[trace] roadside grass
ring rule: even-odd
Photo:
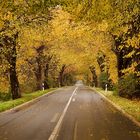
[[[57,88],[50,88],[52,89],[48,89],[43,91],[32,92],[34,93],[23,94],[21,98],[14,100],[4,101],[2,102],[1,100],[0,105],[0,112],[10,109],[22,104],[38,97],[48,93],[49,92],[54,90]]]
[[[121,97],[115,94],[113,94],[113,91],[109,91],[105,92],[105,91],[99,88],[97,88],[95,89],[104,95],[113,102],[117,105],[119,106],[126,112],[132,116],[138,121],[140,122],[140,100],[135,100],[137,99],[131,100],[124,98]]]

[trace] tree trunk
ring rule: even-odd
[[[12,45],[10,52],[11,50],[11,54],[9,60],[10,67],[9,71],[10,75],[10,83],[11,89],[12,99],[16,99],[21,97],[21,95],[20,91],[18,78],[16,70],[16,62],[17,58],[16,45],[16,40],[18,36],[18,32],[14,37],[13,43],[13,47]]]
[[[63,65],[59,73],[59,86],[62,86],[60,87],[64,86],[63,80],[63,76],[66,66],[67,65]]]
[[[37,66],[38,64],[37,69],[35,73],[36,79],[36,90],[42,90],[42,66],[39,59],[37,61]]]
[[[44,78],[45,76],[44,81],[44,89],[49,89],[49,84],[48,83],[49,79],[48,81],[49,68],[49,64],[47,62],[44,72]]]
[[[124,74],[120,71],[123,69],[123,54],[120,52],[119,52],[115,55],[117,55],[117,64],[118,72],[118,76],[120,79],[123,75]]]
[[[16,99],[21,97],[19,86],[19,83],[16,71],[16,64],[15,63],[17,62],[13,62],[13,63],[10,68],[10,85],[11,87],[12,99]]]
[[[35,71],[36,81],[36,90],[42,90],[42,75],[43,61],[43,51],[45,47],[46,46],[42,45],[40,47],[36,49],[37,54],[36,59],[37,67]]]
[[[124,50],[120,50],[119,47],[119,45],[121,45],[122,40],[121,42],[121,37],[120,37],[116,39],[115,40],[116,36],[113,36],[114,40],[114,48],[111,50],[116,54],[117,60],[117,64],[118,74],[118,78],[121,78],[123,75],[122,70],[124,66],[123,67],[124,60],[123,56],[124,58]]]
[[[90,67],[90,70],[92,74],[92,86],[98,87],[96,86],[98,86],[98,82],[96,72],[95,67],[91,66],[93,67]]]
[[[100,71],[103,72],[105,71],[105,65],[104,64],[106,57],[103,53],[104,52],[99,52],[102,54],[97,54],[100,56],[97,56],[97,61],[100,68]]]

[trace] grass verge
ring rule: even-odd
[[[43,91],[39,91],[31,93],[25,94],[22,95],[22,98],[16,99],[17,100],[12,100],[8,101],[0,102],[0,112],[5,111],[7,110],[15,107],[29,101],[45,94],[46,94],[51,91],[55,90],[55,88],[50,88],[52,89],[48,89]]]
[[[105,91],[99,88],[97,88],[95,89],[104,95],[113,102],[117,105],[119,106],[126,112],[132,116],[138,121],[140,122],[140,101],[138,100],[131,100],[124,98],[121,97],[117,95],[113,94],[113,91],[109,91],[105,92]]]

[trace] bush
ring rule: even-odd
[[[119,80],[118,87],[118,91],[119,95],[126,98],[130,98],[140,95],[140,90],[138,89],[138,85],[137,78],[133,75],[135,74],[130,74],[126,76],[125,76]]]
[[[111,80],[109,78],[109,74],[105,72],[102,72],[99,77],[99,86],[103,88],[104,90],[105,88],[106,83],[108,88],[110,90],[114,89],[113,88],[113,85]]]
[[[28,80],[30,81],[26,81],[25,83],[20,84],[20,89],[21,93],[29,93],[34,92],[36,88],[36,83],[32,80]]]
[[[118,84],[115,84],[113,87],[113,94],[114,96],[118,96]]]
[[[5,101],[7,101],[11,99],[11,94],[9,93],[4,93],[0,92],[0,100]]]

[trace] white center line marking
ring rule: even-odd
[[[58,132],[59,132],[63,119],[66,113],[69,106],[74,95],[78,88],[79,87],[76,87],[71,96],[63,111],[62,114],[59,119],[55,127],[48,140],[56,140]]]
[[[72,101],[75,102],[75,98],[73,98]]]
[[[59,113],[56,113],[50,122],[52,123],[56,122],[57,119],[59,115]]]

